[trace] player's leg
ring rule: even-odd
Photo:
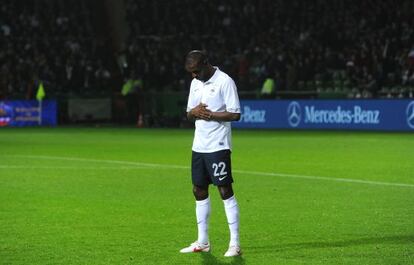
[[[230,240],[229,249],[224,256],[236,256],[241,254],[240,248],[239,235],[239,210],[236,198],[235,198],[232,186],[233,180],[232,176],[231,163],[231,154],[230,150],[223,150],[221,151],[215,152],[210,155],[209,160],[210,166],[207,167],[212,177],[213,184],[217,186],[222,199],[224,204],[226,215],[228,221],[230,233]]]
[[[223,200],[227,200],[235,195],[234,194],[232,187],[232,184],[230,183],[225,185],[220,185],[218,186],[218,190],[222,199]]]
[[[208,193],[208,186],[199,186],[193,185],[193,192],[196,199],[196,213],[198,232],[198,237],[197,242],[204,244],[208,244],[209,240],[208,235],[208,224],[210,213],[210,199]]]
[[[241,255],[240,243],[239,236],[239,210],[236,198],[235,198],[231,183],[222,186],[218,186],[218,189],[224,204],[226,216],[227,217],[230,233],[230,239],[229,248],[225,255],[226,256],[236,256]]]
[[[198,232],[198,236],[197,241],[193,243],[188,247],[182,249],[179,251],[183,253],[200,252],[208,252],[210,248],[208,237],[208,224],[210,212],[210,202],[208,190],[208,186],[210,182],[207,176],[208,173],[206,172],[203,160],[203,155],[199,153],[193,152],[192,161],[192,171],[193,193],[196,200],[196,215]]]
[[[208,184],[207,186],[201,186],[193,184],[193,193],[196,200],[197,201],[201,201],[205,200],[209,198],[208,188]]]
[[[197,240],[189,246],[180,250],[181,253],[204,252],[210,251],[210,246],[208,236],[208,224],[210,212],[210,201],[208,193],[208,186],[203,186],[193,185],[193,193],[195,197],[196,201],[196,215],[198,232],[198,236]]]

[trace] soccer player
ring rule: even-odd
[[[205,53],[196,49],[188,53],[185,62],[185,68],[192,75],[193,79],[191,83],[187,107],[187,116],[189,120],[195,120],[195,131],[192,149],[192,163],[191,167],[192,173],[193,193],[196,200],[196,215],[198,230],[198,239],[189,246],[180,250],[181,253],[204,252],[210,252],[210,245],[208,235],[208,224],[210,211],[209,184],[216,185],[223,201],[230,231],[230,240],[229,247],[224,256],[228,257],[241,255],[239,236],[239,208],[232,188],[231,155],[232,144],[231,139],[231,121],[236,121],[240,119],[240,104],[235,83],[229,76],[218,68],[210,64]]]

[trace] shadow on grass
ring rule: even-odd
[[[214,256],[209,252],[202,252],[204,253],[200,253],[202,258],[202,263],[200,264],[207,265],[231,265],[245,265],[245,261],[242,256],[232,257],[226,258],[230,261],[228,262],[224,262],[220,261]]]
[[[262,246],[248,247],[249,252],[264,251],[268,251],[279,252],[285,250],[315,249],[320,248],[330,248],[345,247],[366,245],[375,244],[389,243],[398,244],[410,244],[414,243],[414,235],[400,235],[398,236],[383,236],[366,238],[338,241],[328,242],[330,241],[322,242],[314,242],[292,243],[283,244],[268,246]]]

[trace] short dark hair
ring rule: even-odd
[[[197,50],[193,50],[189,52],[186,57],[186,64],[192,62],[196,61],[197,62],[202,64],[206,64],[208,63],[208,59],[207,54],[205,51]]]

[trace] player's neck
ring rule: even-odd
[[[216,70],[216,68],[211,65],[209,65],[208,68],[208,77],[206,81],[208,81],[214,74]]]

